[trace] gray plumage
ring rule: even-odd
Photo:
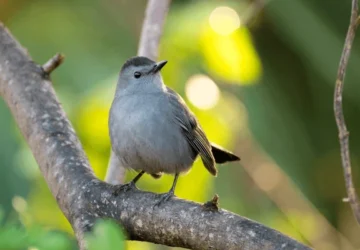
[[[166,61],[157,63],[145,57],[135,57],[129,59],[123,66],[121,70],[114,100],[111,107],[109,121],[110,136],[113,150],[118,157],[123,167],[133,169],[139,172],[143,171],[156,177],[160,177],[162,173],[175,174],[177,179],[178,174],[189,170],[199,154],[206,168],[213,176],[217,174],[215,162],[221,163],[240,159],[235,155],[210,143],[193,113],[189,109],[181,97],[174,91],[164,85],[160,72]]]

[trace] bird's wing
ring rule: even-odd
[[[205,166],[210,173],[216,176],[217,174],[217,170],[215,167],[215,162],[214,157],[211,150],[211,145],[193,113],[189,109],[184,101],[176,92],[171,89],[167,87],[167,94],[170,104],[172,105],[173,115],[176,124],[179,124],[188,142],[195,151],[198,152]]]

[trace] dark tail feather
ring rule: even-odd
[[[215,159],[216,163],[220,163],[219,164],[227,162],[235,161],[239,161],[240,159],[241,158],[228,151],[217,145],[213,143],[211,143],[212,149],[212,153]]]

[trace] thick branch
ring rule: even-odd
[[[257,223],[224,210],[217,210],[211,207],[178,199],[173,199],[159,207],[153,206],[159,201],[160,195],[136,190],[113,196],[114,186],[100,181],[95,177],[79,141],[56,96],[47,75],[40,66],[34,63],[4,27],[0,23],[0,93],[9,107],[22,133],[29,145],[52,193],[61,209],[73,227],[81,249],[85,249],[84,233],[90,230],[96,218],[111,218],[122,224],[129,235],[129,239],[147,241],[162,244],[197,249],[299,249],[310,249],[274,230]]]
[[[110,157],[106,174],[105,179],[106,182],[113,185],[117,185],[122,184],[125,182],[126,170],[124,167],[122,167],[120,162],[118,158],[112,150],[111,149]]]
[[[360,206],[358,198],[353,183],[351,171],[351,166],[349,146],[349,133],[346,126],[343,112],[342,97],[344,82],[345,74],[349,59],[353,42],[355,37],[355,33],[357,28],[359,19],[358,8],[358,0],[352,0],[352,6],[350,22],[344,45],[343,51],[341,57],[337,75],[334,97],[334,111],[337,125],[339,133],[339,138],[341,151],[342,165],[344,173],[344,176],[348,198],[355,217],[360,226]]]
[[[139,45],[138,50],[138,56],[145,56],[154,60],[156,60],[158,56],[158,50],[160,39],[162,35],[163,28],[168,11],[170,6],[171,0],[149,0],[146,9],[145,17],[143,23]],[[111,153],[109,161],[108,168],[106,176],[105,181],[111,184],[123,184],[124,182],[126,171],[121,165],[119,160],[111,149]]]
[[[149,0],[146,10],[145,17],[142,28],[138,51],[138,56],[145,56],[151,59],[156,60],[158,56],[158,49],[161,36],[162,36],[163,28],[170,4],[171,0],[160,0],[162,1],[154,0]]]

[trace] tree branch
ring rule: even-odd
[[[40,66],[36,64],[27,56],[25,51],[0,23],[0,94],[8,105],[22,133],[29,145],[48,185],[59,206],[73,227],[81,249],[86,249],[84,238],[84,233],[88,232],[97,218],[112,218],[122,225],[128,233],[129,239],[194,249],[289,249],[308,250],[309,248],[274,230],[250,220],[221,209],[212,209],[213,206],[208,206],[175,198],[160,207],[153,206],[159,201],[160,195],[137,190],[121,193],[117,196],[113,195],[114,187],[97,179],[94,175],[80,143],[55,94],[48,76]]]
[[[171,0],[164,0],[160,1],[156,0],[149,0],[146,10],[145,17],[142,28],[138,51],[138,56],[145,56],[153,60],[156,60],[158,56],[158,50],[160,39],[162,35],[164,23],[168,12]]]
[[[42,67],[45,73],[49,74],[59,66],[60,66],[64,59],[64,56],[59,53],[57,53],[57,54],[46,62]]]
[[[349,133],[346,126],[343,112],[342,97],[344,82],[345,74],[349,59],[353,42],[355,37],[356,30],[358,25],[359,18],[358,9],[358,0],[352,0],[352,5],[350,22],[345,40],[345,42],[340,61],[338,70],[336,83],[334,97],[334,109],[335,117],[339,133],[339,139],[341,151],[342,164],[348,199],[355,217],[360,226],[360,207],[359,200],[354,187],[352,178],[349,145]]]
[[[170,6],[171,0],[149,0],[146,8],[145,17],[143,23],[139,45],[138,50],[138,56],[145,56],[153,60],[156,60],[158,56],[158,50],[160,39],[162,35],[163,28],[168,11]],[[106,175],[105,181],[111,184],[122,184],[124,183],[126,171],[121,165],[120,161],[111,149],[111,153],[109,161],[108,168]]]

